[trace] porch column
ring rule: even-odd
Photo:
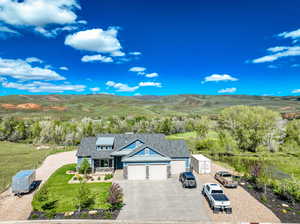
[[[114,164],[114,160],[115,160],[113,157],[112,162],[112,167],[114,171],[115,169]]]

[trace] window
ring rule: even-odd
[[[103,159],[101,160],[100,161],[100,167],[112,167],[112,159]]]
[[[150,155],[150,151],[149,148],[145,148],[145,156],[146,156]]]

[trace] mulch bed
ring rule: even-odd
[[[95,214],[89,214],[89,211],[87,210],[83,210],[80,212],[76,211],[72,212],[74,214],[70,214],[70,212],[67,216],[66,213],[59,213],[51,214],[50,217],[48,213],[48,216],[45,212],[33,211],[32,211],[28,219],[31,220],[40,220],[59,219],[104,219],[115,220],[119,214],[120,210],[116,210],[112,212],[108,210],[103,210],[100,209],[96,210],[92,210],[98,212]]]
[[[256,189],[255,186],[246,180],[242,180],[241,183],[245,183],[244,185],[240,184],[241,187],[245,189],[245,190],[271,210],[281,221],[281,222],[288,223],[299,223],[300,221],[300,202],[292,204],[291,202],[284,199],[277,195],[269,188],[268,187],[265,195],[261,189]],[[283,204],[287,205],[289,207],[284,207]]]

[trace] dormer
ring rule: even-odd
[[[96,141],[96,149],[97,151],[106,150],[112,150],[114,145],[114,142],[115,138],[113,137],[98,137]]]

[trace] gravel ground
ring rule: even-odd
[[[225,193],[229,198],[231,202],[233,210],[233,214],[218,213],[220,214],[213,214],[212,210],[209,207],[208,202],[205,203],[205,206],[212,221],[217,222],[266,222],[281,223],[277,216],[270,210],[257,200],[241,187],[236,188],[238,189],[224,189]],[[212,164],[212,174],[206,175],[200,174],[199,177],[202,183],[218,183],[213,176],[217,171],[222,170],[226,170],[231,171],[216,164]]]
[[[31,207],[31,203],[33,196],[36,191],[34,191],[31,193],[24,195],[20,198],[16,197],[11,194],[11,189],[6,190],[8,191],[3,192],[0,196],[0,221],[15,220],[24,220],[28,218],[32,209]],[[75,163],[75,151],[70,151],[72,152],[67,152],[59,153],[52,155],[46,158],[42,164],[36,171],[36,180],[41,180],[43,184],[55,170],[66,164]]]

